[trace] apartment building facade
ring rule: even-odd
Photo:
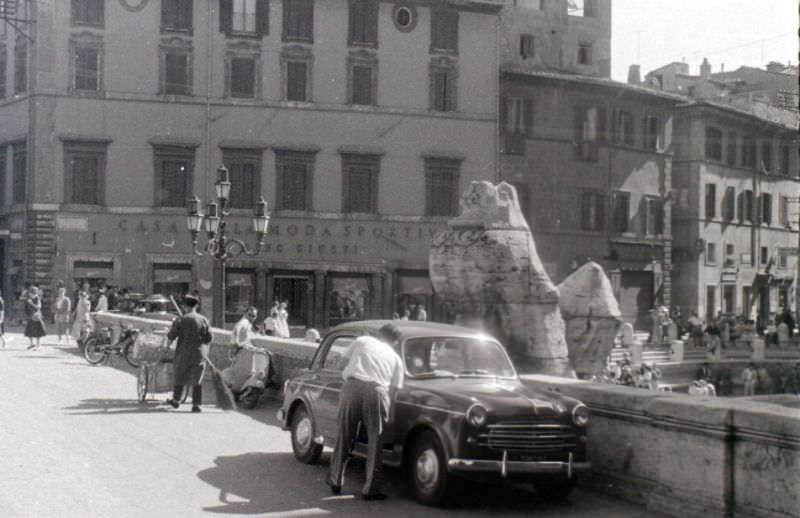
[[[263,308],[275,300],[289,300],[292,325],[324,328],[349,319],[387,316],[412,304],[426,304],[434,317],[438,313],[426,272],[429,237],[458,211],[458,197],[471,180],[494,179],[496,174],[498,31],[500,2],[489,0],[436,2],[349,0],[29,0],[20,2],[18,17],[32,20],[20,36],[6,25],[0,52],[5,88],[0,93],[0,238],[5,291],[19,291],[24,281],[40,283],[48,292],[59,278],[72,287],[83,282],[147,292],[177,293],[198,287],[207,313],[212,305],[212,260],[194,255],[186,226],[187,202],[194,194],[210,202],[219,163],[230,170],[232,215],[228,229],[232,236],[254,244],[249,218],[260,193],[269,201],[272,218],[264,252],[256,258],[242,256],[228,260],[226,306],[229,320],[250,303]]]
[[[714,101],[698,101],[682,103],[676,109],[673,181],[675,200],[673,211],[675,304],[708,319],[722,313],[761,319],[762,324],[781,308],[796,307],[792,293],[797,271],[795,250],[798,245],[798,211],[800,207],[800,176],[797,152],[797,126],[784,119],[767,119],[741,109]]]
[[[648,312],[657,303],[671,304],[672,250],[671,214],[672,124],[674,107],[682,98],[600,78],[551,72],[506,72],[503,76],[501,98],[501,170],[503,178],[517,187],[523,207],[537,243],[537,250],[553,281],[560,282],[589,259],[603,266],[611,280],[625,320],[640,328],[648,326]]]
[[[501,13],[501,23],[500,42],[503,68],[526,71],[554,70],[589,76],[610,77],[611,63],[611,0],[509,0]]]

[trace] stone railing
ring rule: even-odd
[[[274,382],[280,384],[296,370],[308,366],[319,344],[302,340],[286,339],[263,335],[257,335],[253,341],[254,345],[265,348],[272,354],[275,370]],[[112,333],[112,339],[116,341],[123,327],[129,325],[143,332],[166,332],[171,325],[170,321],[146,319],[133,316],[108,312],[110,313],[93,313],[92,317],[96,326],[110,328]],[[212,327],[213,338],[209,355],[211,360],[218,368],[223,369],[230,365],[230,331]]]
[[[648,510],[684,517],[784,517],[797,516],[800,509],[800,479],[797,475],[800,464],[800,413],[794,408],[757,400],[696,397],[527,374],[525,382],[541,388],[548,388],[581,400],[592,410],[588,436],[593,473],[584,480],[587,484],[646,506]],[[790,395],[791,404],[798,405],[800,398]]]

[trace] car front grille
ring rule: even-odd
[[[555,422],[537,422],[533,423],[507,422],[488,425],[488,432],[478,435],[478,444],[494,450],[504,450],[514,453],[540,453],[575,448],[578,443],[577,435],[571,426]]]

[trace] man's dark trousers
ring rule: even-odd
[[[384,397],[386,390],[376,383],[348,378],[341,389],[338,416],[338,435],[334,452],[331,458],[331,469],[328,482],[331,486],[343,486],[345,464],[350,456],[357,437],[359,421],[367,432],[368,454],[366,468],[366,481],[361,493],[365,495],[374,495],[380,493],[380,482],[382,467],[382,441],[383,421],[388,415],[388,409],[384,407],[388,398]]]

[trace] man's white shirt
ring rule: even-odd
[[[344,379],[352,378],[367,382],[374,382],[386,388],[392,387],[397,388],[403,388],[404,370],[401,358],[391,346],[382,341],[370,336],[361,336],[355,340],[350,349],[349,360],[342,373]]]

